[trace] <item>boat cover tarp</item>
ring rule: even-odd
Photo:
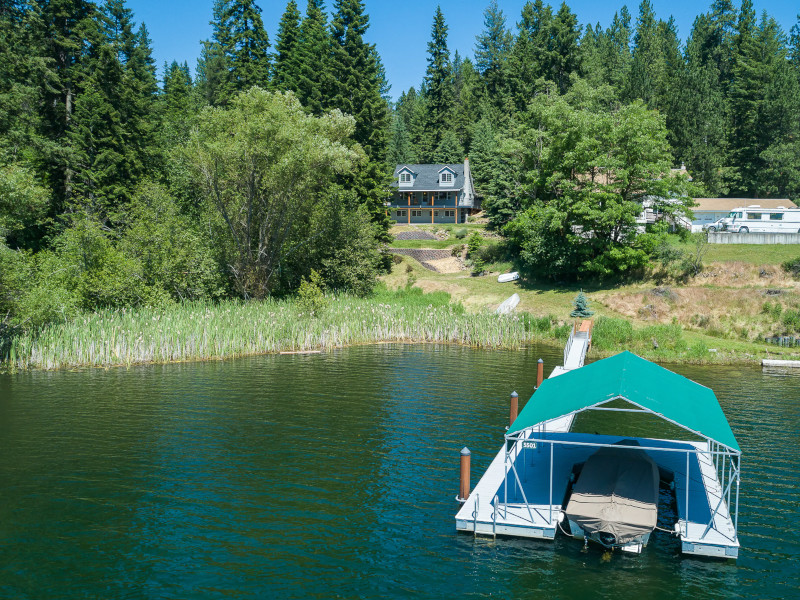
[[[544,381],[533,395],[510,428],[508,433],[512,434],[540,423],[618,398],[622,398],[690,430],[699,433],[740,453],[739,446],[713,391],[684,377],[626,351],[612,357],[595,362]]]
[[[643,450],[622,448],[602,448],[587,460],[575,485],[566,510],[567,517],[581,527],[590,535],[594,533],[605,533],[614,535],[617,544],[625,544],[653,530],[656,525],[659,478],[658,466]]]

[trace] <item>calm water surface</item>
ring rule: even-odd
[[[534,386],[536,358],[543,356],[549,369],[559,361],[554,351],[488,352],[446,346],[357,347],[325,355],[263,357],[227,362],[82,372],[34,373],[0,377],[0,598],[443,598],[447,597],[548,598],[800,598],[800,500],[800,374],[772,374],[741,367],[676,367],[677,371],[715,389],[744,453],[740,522],[741,554],[737,563],[681,558],[677,540],[658,532],[642,556],[608,556],[593,548],[584,554],[581,542],[560,537],[554,542],[476,538],[454,532],[459,450],[466,444],[473,450],[473,486],[501,444],[509,391],[515,389],[526,399]]]

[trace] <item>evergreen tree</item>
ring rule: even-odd
[[[656,20],[650,0],[642,0],[634,40],[635,46],[632,58],[629,84],[627,90],[627,99],[632,100],[639,98],[646,102],[649,107],[664,110],[669,102],[669,95],[674,84],[674,77],[682,63],[676,29],[672,16],[667,22]]]
[[[426,107],[427,111],[424,135],[425,144],[429,150],[423,154],[422,160],[426,162],[431,161],[433,154],[438,154],[440,145],[449,126],[451,110],[453,105],[453,85],[449,51],[447,45],[447,28],[441,8],[437,7],[431,31],[431,40],[428,44],[428,64],[425,77],[426,95]]]
[[[275,49],[276,51],[272,66],[272,73],[271,84],[273,88],[281,91],[296,90],[298,77],[297,50],[297,46],[300,35],[300,24],[301,16],[295,0],[290,0],[279,24]]]
[[[102,33],[98,23],[99,15],[94,4],[86,0],[51,0],[42,6],[42,19],[44,47],[43,55],[49,64],[49,76],[42,87],[43,101],[41,105],[42,123],[42,134],[49,142],[42,150],[49,182],[55,196],[53,211],[56,215],[61,212],[66,201],[72,197],[74,168],[73,157],[67,138],[72,123],[76,100],[85,80],[93,70],[89,58],[97,55],[102,44]]]
[[[222,14],[223,34],[219,41],[227,60],[229,74],[224,89],[224,95],[227,99],[254,86],[267,87],[270,71],[268,50],[270,46],[268,36],[261,17],[261,8],[256,5],[254,0],[228,0]]]
[[[432,162],[439,164],[456,164],[464,162],[464,150],[455,132],[448,130],[442,137],[440,142],[434,152]]]
[[[198,61],[196,83],[201,95],[207,104],[214,106],[222,104],[225,99],[225,88],[229,73],[227,58],[221,41],[227,36],[225,31],[224,14],[226,6],[226,0],[214,0],[211,23],[212,29],[212,39],[202,42],[201,55]]]
[[[294,62],[297,64],[295,92],[301,103],[313,114],[321,114],[324,109],[329,106],[331,79],[331,43],[326,16],[322,0],[308,0],[306,14],[300,26],[299,35],[296,46]]]
[[[790,41],[789,58],[794,67],[799,78],[800,76],[800,14],[797,17],[797,22],[792,27],[790,31]]]
[[[475,50],[475,67],[483,78],[489,101],[495,106],[500,107],[504,106],[507,93],[505,77],[506,71],[506,63],[509,57],[513,40],[511,33],[506,26],[506,19],[502,10],[498,7],[497,0],[492,0],[484,13],[484,31],[477,36]]]
[[[631,35],[631,15],[625,6],[615,15],[610,26],[606,31],[604,47],[604,60],[608,81],[620,96],[625,89],[630,75],[632,57],[630,49]]]
[[[365,42],[363,36],[370,24],[361,0],[336,0],[334,5],[335,11],[331,26],[331,88],[333,93],[328,100],[328,106],[354,116],[356,123],[353,139],[363,147],[368,159],[368,163],[354,174],[351,187],[367,206],[371,216],[382,232],[382,238],[388,241],[389,220],[383,205],[390,175],[386,166],[389,123],[389,107],[382,94],[386,87],[383,68],[374,46]]]
[[[519,31],[509,58],[508,64],[509,78],[512,84],[516,107],[518,111],[524,110],[534,93],[536,83],[538,79],[546,77],[547,66],[549,62],[551,25],[553,18],[551,7],[540,0],[533,2],[527,1],[523,8],[520,21],[517,26]]]
[[[589,309],[589,302],[583,291],[581,290],[574,300],[574,308],[570,314],[571,317],[586,318],[590,317],[595,313]]]
[[[387,155],[387,166],[393,170],[397,164],[413,164],[417,162],[414,154],[410,136],[405,126],[403,118],[395,112],[392,121],[392,130]]]
[[[192,121],[199,108],[189,68],[187,63],[179,64],[174,60],[169,66],[165,65],[161,103],[163,117],[161,134],[162,144],[165,148],[171,148],[186,141],[189,135]]]
[[[395,165],[401,162],[419,163],[421,150],[420,146],[424,141],[423,131],[425,123],[425,102],[412,86],[407,92],[402,93],[396,105],[395,114],[402,123],[402,129],[407,133],[409,140],[408,154],[404,153],[406,160],[395,161]]]
[[[546,76],[556,83],[562,94],[568,89],[571,74],[579,71],[580,65],[579,39],[580,33],[577,17],[563,1],[552,22],[552,30],[550,36],[552,43],[552,50],[549,54],[549,60],[546,66]]]
[[[471,143],[473,126],[480,118],[479,111],[481,92],[481,80],[473,65],[472,61],[468,58],[462,60],[457,50],[453,62],[453,93],[454,103],[451,115],[452,129],[456,134],[461,144],[465,149],[469,148]]]

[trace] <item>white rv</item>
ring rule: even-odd
[[[731,211],[728,216],[721,220],[726,231],[737,233],[746,233],[750,232],[757,233],[800,233],[800,208],[789,209],[781,207],[768,209],[755,205],[738,208]]]

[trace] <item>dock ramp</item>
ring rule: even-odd
[[[564,370],[569,371],[577,369],[584,365],[585,357],[591,343],[591,337],[593,322],[589,320],[584,320],[579,324],[575,324],[569,338],[564,350],[563,365]]]

